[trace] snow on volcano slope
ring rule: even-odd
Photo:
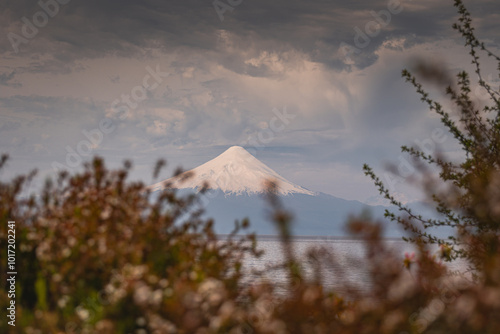
[[[201,187],[206,182],[210,189],[219,189],[228,194],[250,194],[261,193],[265,191],[265,180],[272,180],[277,182],[279,195],[299,194],[314,195],[316,194],[287,180],[246,151],[243,147],[237,146],[233,146],[215,158],[191,170],[177,176],[155,184],[149,187],[153,191],[161,190],[165,187],[165,183],[171,183],[171,187],[180,189],[197,188]],[[183,176],[187,175],[187,173],[192,173],[192,176],[187,179],[183,180]]]

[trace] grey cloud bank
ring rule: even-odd
[[[96,1],[42,0],[37,2],[4,0],[1,13],[0,68],[0,151],[10,153],[13,158],[8,175],[37,166],[45,176],[53,173],[52,163],[57,162],[66,167],[77,166],[76,160],[66,161],[69,146],[84,161],[94,154],[101,154],[114,164],[128,157],[136,160],[136,178],[148,179],[152,162],[160,156],[169,159],[171,168],[181,164],[187,168],[200,164],[221,148],[240,144],[252,138],[259,143],[266,141],[272,130],[275,137],[255,153],[259,158],[286,177],[306,187],[338,196],[362,200],[376,193],[374,187],[362,177],[361,166],[364,161],[378,167],[388,160],[398,162],[399,146],[430,136],[439,123],[429,115],[412,90],[400,77],[400,71],[419,55],[444,59],[451,68],[460,68],[467,56],[461,41],[450,26],[455,14],[451,1],[381,0],[360,2],[344,1],[246,1],[242,0],[132,1]],[[498,50],[500,3],[482,0],[466,2],[476,19],[478,35]],[[294,118],[279,134],[272,129],[270,111],[283,105]],[[156,88],[154,75],[145,70],[147,65],[153,72],[170,73]],[[99,126],[101,120],[112,119],[114,128],[108,135]],[[444,149],[454,151],[452,143]]]

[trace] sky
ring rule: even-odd
[[[179,165],[188,170],[208,161],[233,145],[244,146],[260,160],[291,181],[309,189],[348,199],[373,202],[377,191],[371,180],[362,174],[363,163],[369,163],[396,194],[409,200],[417,199],[412,186],[404,186],[413,172],[408,159],[400,153],[400,145],[421,145],[430,150],[436,148],[453,156],[458,154],[453,138],[445,132],[437,117],[422,104],[413,87],[401,77],[402,68],[412,68],[418,59],[431,60],[451,73],[470,69],[470,59],[459,34],[451,27],[457,16],[452,1],[409,0],[371,1],[224,0],[142,1],[118,0],[43,0],[39,1],[0,0],[0,153],[8,153],[11,159],[0,177],[6,179],[36,168],[39,176],[34,186],[64,168],[74,172],[94,155],[102,156],[110,167],[119,167],[127,158],[133,162],[132,178],[151,184],[154,163],[160,158],[167,159],[168,167],[162,177],[167,178]],[[500,3],[496,0],[469,0],[464,2],[472,14],[477,36],[498,54],[500,47]],[[406,173],[395,181],[386,170],[389,163],[407,167]],[[484,59],[485,73],[494,73],[495,65]],[[499,78],[489,74],[485,79],[498,89]],[[477,100],[485,103],[484,91],[474,90]]]

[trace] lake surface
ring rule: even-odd
[[[295,237],[292,243],[295,254],[304,266],[304,270],[308,278],[312,279],[314,271],[313,266],[314,261],[307,258],[306,253],[312,248],[321,248],[333,255],[337,265],[327,266],[321,270],[321,279],[324,286],[329,289],[339,289],[347,282],[353,283],[362,289],[370,286],[369,268],[366,264],[366,247],[362,241],[355,239],[310,237]],[[243,265],[247,271],[247,278],[250,284],[258,278],[252,271],[256,270],[265,271],[264,276],[272,282],[284,287],[287,281],[287,273],[281,269],[272,269],[273,265],[277,265],[284,260],[281,242],[275,237],[258,238],[258,249],[265,250],[261,258],[246,258]],[[411,254],[416,249],[413,245],[400,239],[386,239],[385,244],[397,255],[396,259],[403,267],[403,260],[406,252]],[[453,271],[464,271],[467,265],[461,260],[447,265]],[[432,248],[434,252],[438,250],[437,246]]]

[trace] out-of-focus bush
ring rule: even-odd
[[[124,168],[114,171],[107,170],[102,160],[97,157],[83,172],[71,176],[62,172],[55,183],[47,182],[39,197],[23,198],[21,194],[23,186],[31,177],[20,177],[9,183],[0,183],[0,218],[4,223],[0,228],[0,243],[3,250],[7,248],[7,220],[16,220],[17,318],[15,330],[19,333],[40,332],[38,333],[79,332],[128,333],[144,328],[166,332],[170,329],[187,332],[209,326],[220,311],[228,309],[232,305],[223,302],[236,300],[241,290],[241,262],[244,255],[256,256],[254,236],[232,237],[219,243],[212,228],[213,221],[200,219],[200,212],[196,211],[196,196],[178,197],[173,189],[168,189],[153,197],[142,183],[126,181],[130,164],[126,163]],[[1,256],[2,288],[6,287],[7,258]],[[221,321],[220,326],[237,327],[238,321],[231,318],[228,323]],[[8,301],[6,294],[2,292],[0,302],[2,309],[6,309]],[[2,333],[11,329],[2,321]]]
[[[275,282],[257,279],[249,285],[243,278],[242,256],[259,256],[253,235],[218,240],[212,229],[212,222],[201,219],[196,209],[187,220],[178,221],[187,209],[196,203],[196,197],[178,198],[172,189],[166,189],[154,199],[141,183],[127,182],[128,163],[123,169],[112,171],[106,169],[102,160],[97,158],[81,173],[71,176],[63,173],[54,184],[47,183],[39,199],[20,197],[22,186],[29,178],[19,178],[7,183],[0,183],[1,220],[16,220],[17,311],[16,328],[2,321],[0,331],[8,333],[305,333],[498,333],[500,326],[500,269],[498,252],[488,265],[488,280],[471,281],[461,276],[451,275],[440,262],[446,255],[444,249],[433,256],[425,244],[419,244],[416,253],[403,256],[388,248],[381,237],[382,224],[354,218],[349,225],[350,231],[365,244],[367,257],[352,265],[365,265],[369,272],[369,288],[347,280],[336,291],[328,290],[320,279],[323,269],[333,269],[342,279],[342,268],[338,267],[336,255],[321,249],[311,250],[307,256],[316,271],[311,277],[307,276],[293,250],[293,243],[289,237],[290,217],[271,190],[269,196],[273,221],[281,232],[285,255],[282,267],[289,273],[286,293],[279,292]],[[1,308],[6,309],[8,301],[5,291],[6,281],[2,279]],[[6,248],[6,224],[1,227],[0,247]],[[6,259],[2,257],[1,268],[2,276],[6,273]]]

